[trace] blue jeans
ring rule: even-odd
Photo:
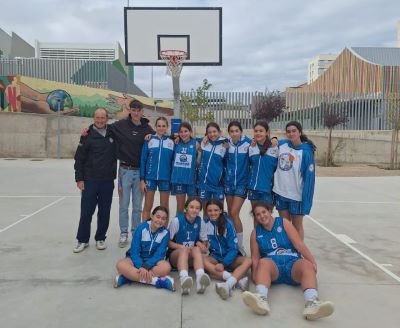
[[[141,224],[141,220],[142,204],[143,195],[140,189],[140,174],[139,170],[130,170],[120,167],[118,177],[119,205],[119,221],[120,229],[121,233],[128,233],[129,229],[129,216],[128,212],[130,200],[130,196],[132,198],[131,231],[132,232]]]

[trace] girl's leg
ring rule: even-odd
[[[245,304],[251,308],[255,313],[262,315],[266,315],[270,312],[270,308],[267,299],[268,293],[268,289],[270,286],[272,281],[276,280],[278,278],[279,274],[278,268],[272,260],[265,258],[261,258],[259,261],[256,272],[254,274],[256,286],[256,293],[252,293],[248,291],[246,291],[242,294],[242,298]]]
[[[279,216],[286,219],[290,221],[292,221],[292,219],[288,211],[289,210],[284,209],[286,210],[278,210]]]
[[[177,214],[180,213],[184,213],[184,206],[186,199],[186,194],[178,194],[176,195],[177,207]]]
[[[165,192],[165,191],[160,192],[160,205],[166,207],[169,211],[169,195],[170,195],[169,191]]]
[[[208,275],[204,272],[204,269],[203,256],[199,247],[196,246],[192,248],[191,253],[190,255],[193,260],[193,268],[195,269],[196,277],[196,285],[197,293],[202,294],[204,293],[206,289],[210,284],[210,279]]]
[[[180,281],[181,289],[181,293],[184,295],[188,295],[193,284],[193,279],[188,275],[189,264],[190,248],[184,247],[186,248],[175,249],[170,255],[170,260],[171,264],[177,268],[179,272]]]
[[[128,257],[125,258],[117,262],[116,267],[118,273],[122,275],[126,278],[131,281],[139,281],[140,279],[139,272],[138,274],[138,269],[134,267],[132,260]]]
[[[238,243],[239,248],[242,252],[244,250],[243,243],[243,226],[240,217],[240,211],[245,200],[244,198],[233,196],[235,197],[232,197],[231,205],[229,207],[229,202],[228,205],[228,211],[229,215],[232,219],[237,233]],[[228,197],[227,198],[226,198],[228,203]]]
[[[205,270],[212,278],[220,280],[224,280],[224,272],[227,272],[225,271],[221,271],[216,269],[216,265],[218,264],[217,260],[212,257],[203,255],[203,259],[204,267]]]
[[[231,211],[231,208],[233,200],[233,196],[226,195],[226,200],[228,212],[230,215]]]
[[[142,220],[145,221],[149,219],[150,217],[151,210],[154,202],[154,199],[155,191],[147,190],[145,193],[145,198],[143,208],[142,216]]]
[[[291,215],[291,220],[293,225],[296,229],[298,232],[301,239],[304,240],[304,235],[303,220],[303,216],[299,215]]]
[[[292,276],[293,280],[301,284],[306,304],[303,313],[304,317],[309,320],[314,320],[331,315],[334,311],[334,307],[333,303],[325,301],[320,301],[318,297],[317,284],[316,273],[314,267],[310,261],[304,259],[300,259],[295,262],[292,268]]]

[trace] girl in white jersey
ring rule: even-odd
[[[244,303],[248,306],[256,313],[262,315],[267,315],[270,311],[269,305],[267,300],[269,289],[272,283],[283,283],[291,285],[301,285],[305,300],[305,308],[302,315],[308,320],[314,320],[331,315],[335,309],[332,303],[320,301],[318,297],[316,273],[317,271],[317,265],[313,256],[308,248],[300,238],[296,230],[290,222],[280,217],[273,217],[267,204],[263,203],[256,203],[253,207],[252,211],[257,224],[251,235],[252,276],[256,284],[256,293],[245,291],[242,295]]]
[[[273,191],[275,194],[276,207],[279,212],[279,215],[291,221],[297,230],[302,240],[304,240],[303,217],[311,212],[315,181],[315,167],[314,154],[316,147],[307,137],[303,132],[301,124],[296,121],[292,121],[286,124],[286,133],[287,139],[279,141],[278,165],[274,175],[274,182]]]

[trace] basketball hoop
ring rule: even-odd
[[[160,53],[160,57],[166,62],[167,70],[167,74],[173,77],[179,77],[182,69],[182,65],[184,61],[187,57],[187,52],[180,50],[161,50]]]

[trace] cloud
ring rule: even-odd
[[[130,4],[138,7],[145,6],[161,7],[200,6],[223,7],[223,66],[209,67],[184,67],[181,76],[181,90],[195,89],[202,84],[203,79],[207,78],[213,85],[212,91],[262,91],[266,88],[283,90],[287,87],[303,83],[307,76],[307,64],[312,58],[321,53],[339,53],[347,46],[396,46],[396,29],[400,7],[399,0],[359,0],[315,1],[309,0],[297,1],[293,0],[277,1],[242,0],[199,1],[194,0],[168,1],[133,0]],[[68,1],[54,0],[25,1],[22,7],[20,1],[8,1],[1,4],[2,19],[0,27],[8,32],[14,31],[33,45],[35,39],[42,41],[109,43],[119,41],[124,48],[123,7],[127,5],[127,0]],[[151,94],[151,85],[153,80],[153,94],[157,97],[172,97],[172,85],[171,78],[165,75],[165,67],[154,67],[152,80],[151,67],[135,67],[135,83],[147,93]]]

